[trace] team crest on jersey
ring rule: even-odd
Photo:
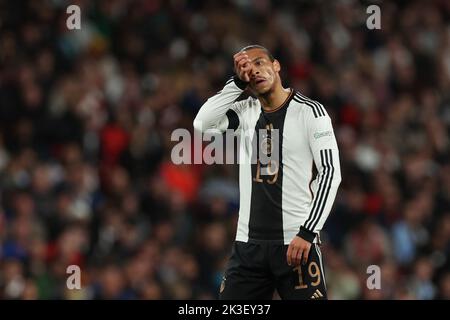
[[[260,148],[261,152],[265,155],[269,155],[271,154],[273,149],[272,142],[271,138],[267,137],[261,140]]]

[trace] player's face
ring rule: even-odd
[[[251,62],[250,79],[250,88],[255,94],[260,95],[264,94],[270,91],[274,86],[278,76],[278,72],[280,71],[279,64],[277,61],[272,62],[265,52],[260,49],[252,49],[246,52]]]

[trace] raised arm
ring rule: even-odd
[[[194,120],[193,125],[196,130],[203,132],[211,130],[218,130],[223,133],[227,129],[237,129],[240,124],[239,114],[240,112],[236,101],[247,85],[236,76],[227,81],[223,89],[215,95],[211,97],[203,104]]]
[[[245,52],[240,52],[234,55],[234,66],[236,75],[229,80],[228,80],[223,89],[209,99],[203,104],[194,120],[193,125],[196,130],[203,132],[211,130],[218,130],[223,133],[226,129],[237,129],[240,125],[240,111],[239,104],[235,102],[237,99],[247,86],[250,79],[248,73],[250,69],[250,65],[248,57]]]

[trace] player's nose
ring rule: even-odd
[[[252,78],[253,78],[260,74],[259,70],[256,67],[252,66],[251,69],[250,74]]]

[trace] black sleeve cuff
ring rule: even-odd
[[[317,234],[307,229],[302,226],[301,226],[299,231],[296,235],[311,243],[313,243],[314,240]]]
[[[234,82],[241,90],[245,90],[247,88],[248,84],[249,83],[242,80],[236,75],[233,78]]]
[[[236,130],[239,126],[239,118],[237,114],[234,110],[230,109],[226,112],[226,115],[228,119],[228,129],[231,129]]]

